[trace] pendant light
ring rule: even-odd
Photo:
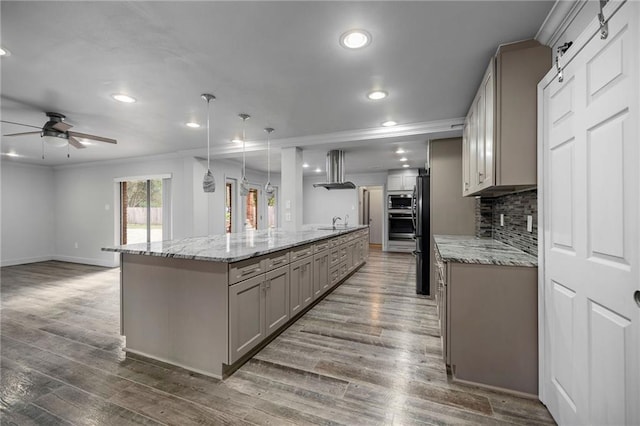
[[[270,181],[270,135],[275,129],[268,127],[264,129],[267,134],[267,161],[268,165],[267,169],[268,175],[267,182],[264,188],[265,193],[269,196],[273,195],[275,189],[272,185]]]
[[[242,167],[242,176],[240,186],[240,195],[244,197],[244,196],[248,195],[250,189],[248,181],[246,177],[246,164],[245,145],[246,141],[245,128],[245,124],[246,120],[250,118],[250,115],[242,113],[244,114],[239,114],[239,116],[242,120],[242,158],[243,162]]]
[[[216,99],[214,95],[210,94],[202,94],[201,97],[207,101],[207,171],[204,176],[203,183],[203,189],[205,193],[211,193],[215,192],[216,185],[215,180],[210,168],[210,105],[210,101]]]

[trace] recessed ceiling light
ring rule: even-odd
[[[0,47],[0,56],[9,56],[10,54],[10,53],[6,48]]]
[[[234,143],[241,143],[243,142],[241,138],[239,137],[234,137],[231,141]]]
[[[194,128],[199,128],[200,126],[200,124],[195,122],[187,122],[186,125],[187,127]]]
[[[315,169],[315,173],[316,171],[317,173],[322,172],[322,168],[321,170],[319,167]]]
[[[354,29],[348,31],[344,33],[340,36],[340,43],[343,47],[351,49],[357,49],[365,47],[370,44],[372,39],[371,35],[367,31],[360,29]]]
[[[403,148],[399,148],[394,152],[397,154],[402,154],[406,153],[406,152]]]
[[[20,155],[14,152],[9,152],[7,153],[3,153],[3,155],[10,157],[20,157]]]
[[[309,164],[307,163],[303,163],[302,166],[304,168],[308,168],[309,166]]]
[[[402,164],[404,165],[401,167],[407,168],[411,166],[408,164]]]
[[[367,94],[367,98],[371,100],[380,100],[386,98],[389,94],[385,91],[379,90],[376,90],[372,91]]]
[[[396,124],[398,123],[392,120],[389,120],[382,123],[382,126],[386,127],[390,127],[398,125]]]
[[[114,94],[113,93],[112,98],[120,102],[125,103],[135,103],[136,101],[136,99],[132,97],[125,94]]]
[[[401,163],[402,162],[405,162],[409,160],[405,157],[404,157],[400,158]]]

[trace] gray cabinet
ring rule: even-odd
[[[536,186],[537,154],[537,84],[551,67],[551,56],[549,48],[534,40],[530,40],[500,46],[496,55],[491,60],[467,115],[463,132],[463,195],[498,195]]]
[[[289,314],[291,318],[312,302],[314,294],[313,287],[313,257],[309,256],[290,264],[290,304]]]
[[[265,277],[263,273],[262,275],[243,281],[234,285],[229,286],[229,353],[230,363],[233,363],[257,345],[267,336],[265,324]]]
[[[318,253],[313,256],[313,288],[314,298],[321,296],[330,287],[329,274],[330,252],[329,250]]]
[[[265,316],[266,332],[267,336],[271,334],[288,321],[289,317],[289,265],[284,266],[270,271],[265,274]]]
[[[409,170],[390,170],[387,179],[387,191],[412,191],[414,188],[418,171],[414,169]]]

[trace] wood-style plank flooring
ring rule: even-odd
[[[122,349],[125,341],[119,334],[119,270],[52,261],[2,268],[0,417],[2,424],[81,424],[104,425],[146,424],[200,425],[237,424],[279,425],[298,424],[344,425],[413,424],[554,424],[542,403],[450,382],[441,358],[442,351],[434,301],[414,295],[415,270],[413,256],[372,251],[369,262],[226,380],[221,381],[139,357],[126,356]]]

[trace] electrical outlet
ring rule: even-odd
[[[76,243],[74,245],[77,250],[79,246],[78,243],[79,242],[74,242]]]
[[[105,209],[106,211],[110,210],[110,206],[109,204],[105,204]]]
[[[532,223],[533,223],[532,219],[532,215],[528,215],[526,216],[527,220],[527,230],[528,232],[532,232]]]
[[[291,207],[291,202],[290,200],[286,200],[285,204],[285,208],[290,209]]]
[[[291,215],[290,213],[286,213],[285,216],[285,220],[287,221],[291,221]]]
[[[500,226],[504,226],[504,214],[500,214]]]

